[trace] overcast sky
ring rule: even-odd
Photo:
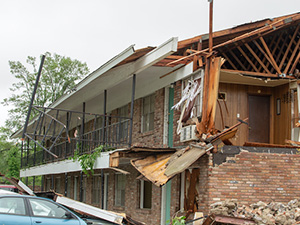
[[[63,55],[86,62],[92,72],[104,63],[130,45],[135,44],[135,49],[150,46],[158,46],[173,36],[182,40],[208,32],[208,9],[209,5],[208,0],[74,0],[0,0],[0,31],[1,35],[0,48],[0,73],[1,77],[0,88],[0,100],[11,95],[9,89],[15,80],[9,71],[8,60],[24,62],[28,55],[38,57],[46,51]],[[214,0],[214,31],[229,28],[237,25],[267,18],[271,18],[293,13],[300,11],[300,0]],[[0,105],[0,125],[3,125],[7,115],[7,108]]]

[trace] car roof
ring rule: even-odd
[[[2,196],[9,195],[7,196],[16,195],[20,195],[21,197],[21,195],[15,192],[4,190],[0,189],[0,196]]]

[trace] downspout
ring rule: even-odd
[[[173,84],[169,89],[169,95],[168,114],[168,147],[173,147],[173,121],[174,113],[172,109],[171,109],[174,104],[174,89]],[[171,211],[170,213],[171,207],[171,194],[172,188],[171,190],[172,184],[171,180],[167,182],[166,187],[166,221],[170,220],[171,219],[170,217]]]

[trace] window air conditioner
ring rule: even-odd
[[[186,126],[182,128],[181,127],[180,142],[185,142],[193,140],[197,140],[196,133],[196,125],[188,125],[190,126]]]

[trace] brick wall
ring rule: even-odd
[[[125,207],[115,206],[115,172],[111,170],[104,170],[104,173],[108,174],[108,191],[107,210],[116,212],[125,213],[129,216],[139,221],[146,222],[147,225],[155,225],[160,224],[161,210],[161,188],[160,188],[152,184],[152,198],[151,209],[140,209],[140,180],[135,179],[141,174],[137,170],[130,165],[124,165],[119,167],[126,171],[130,172],[130,174],[126,175],[125,196]],[[171,208],[171,216],[175,214],[179,210],[180,188],[180,176],[177,176],[172,179]],[[92,204],[92,182],[93,176],[87,176],[87,187],[84,191],[86,192],[86,203],[100,208],[101,200],[101,193],[99,200],[100,204]],[[80,172],[74,172],[67,175],[71,177],[71,188],[72,189],[68,190],[72,199],[74,196],[74,177],[78,175],[77,192],[77,199],[79,200]],[[54,175],[54,183],[56,177],[60,177],[61,189],[64,195],[65,185],[65,174]],[[100,174],[101,170],[95,170],[95,174]],[[51,175],[47,175],[46,177],[51,178]]]
[[[208,187],[203,186],[201,189],[208,188],[205,194],[205,190],[203,190],[204,194],[203,203],[207,206],[214,202],[221,201],[228,199],[236,199],[238,203],[248,205],[260,201],[269,202],[274,201],[286,203],[295,198],[299,198],[300,192],[300,155],[294,153],[290,150],[286,150],[285,154],[272,152],[242,151],[235,156],[227,157],[226,162],[224,162],[219,165],[211,166],[208,173]],[[203,209],[207,213],[207,207]]]

